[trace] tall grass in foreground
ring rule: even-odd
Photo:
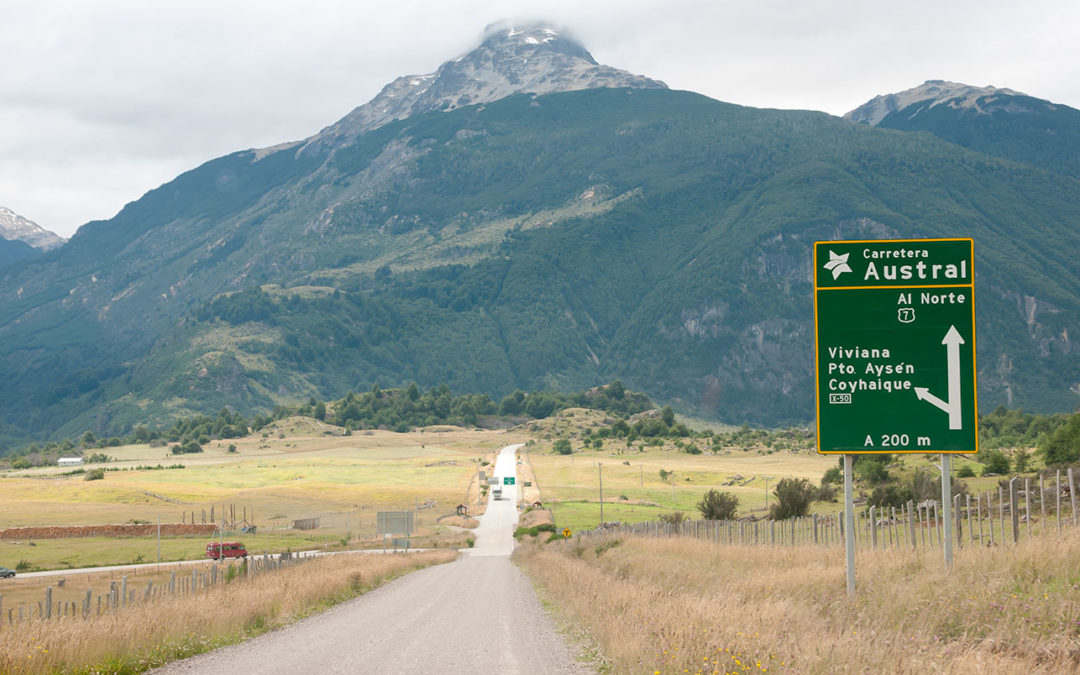
[[[545,597],[599,642],[611,673],[848,672],[891,673],[1060,673],[1080,671],[1080,537],[1070,535],[1060,541],[1028,541],[1015,548],[957,553],[952,573],[944,573],[941,552],[861,552],[856,559],[858,592],[853,600],[846,596],[843,550],[809,546],[776,548],[721,546],[690,538],[652,539],[612,536],[520,547],[515,556],[542,587]]]
[[[9,674],[66,672],[83,673],[134,673],[239,640],[288,623],[321,609],[361,594],[407,572],[456,559],[457,551],[443,550],[412,554],[331,556],[249,579],[238,579],[221,588],[194,595],[170,598],[90,619],[56,619],[46,622],[19,623],[0,628],[0,673]]]

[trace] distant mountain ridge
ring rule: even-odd
[[[43,251],[47,251],[63,245],[68,240],[43,228],[36,223],[3,206],[0,206],[0,237],[11,241],[18,240]]]
[[[983,107],[984,102],[992,103],[999,97],[1027,97],[1027,95],[1009,89],[990,86],[979,87],[941,80],[928,80],[921,85],[905,91],[877,96],[861,106],[843,116],[854,122],[877,126],[888,116],[894,113],[901,112],[913,117],[923,111],[942,104],[954,109],[974,109],[980,112],[986,112]]]
[[[515,389],[577,390],[615,379],[681,410],[737,423],[807,423],[813,418],[811,245],[819,239],[971,236],[976,242],[980,407],[1003,403],[1039,411],[1076,407],[1080,397],[1080,273],[1074,259],[1080,245],[1078,179],[1040,163],[1018,164],[926,134],[878,129],[814,112],[751,109],[665,88],[659,82],[594,65],[582,46],[555,38],[540,27],[493,31],[475,51],[444,65],[430,81],[404,80],[306,141],[233,153],[198,166],[127,205],[114,219],[86,224],[63,248],[0,272],[0,438],[122,431],[133,424],[230,406],[244,412],[409,382],[501,397]],[[566,89],[538,94],[534,82]]]
[[[432,74],[401,76],[384,87],[377,96],[305,142],[302,147],[333,147],[347,144],[361,134],[394,121],[431,111],[446,111],[465,106],[487,103],[518,93],[544,94],[604,87],[667,88],[662,82],[598,63],[579,42],[547,24],[500,22],[487,28],[480,45],[461,56],[446,62]]]
[[[974,86],[940,80],[930,80],[917,87],[900,92],[878,96],[843,116],[854,122],[884,128],[908,131],[926,131],[964,147],[1007,159],[1028,163],[1053,171],[1080,178],[1080,110],[1005,88]]]

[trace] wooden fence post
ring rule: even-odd
[[[1025,502],[1025,517],[1027,528],[1027,535],[1030,540],[1032,528],[1030,502],[1031,495],[1030,488],[1030,479],[1025,477],[1024,504]]]
[[[1070,499],[1072,511],[1072,525],[1076,526],[1077,518],[1077,501],[1073,471],[1072,467],[1068,467],[1068,478],[1070,493]]]
[[[1013,532],[1013,539],[1015,545],[1019,540],[1019,513],[1017,493],[1017,485],[1018,477],[1014,476],[1009,483],[1010,513]]]
[[[979,532],[979,545],[985,547],[986,543],[983,539],[982,507],[982,500],[981,493],[976,493],[976,514],[978,522]]]
[[[121,606],[126,606],[127,602],[127,576],[122,576],[121,587],[121,595],[122,597],[121,602]]]
[[[52,586],[47,586],[45,590],[44,601],[45,614],[44,619],[51,619],[52,613]],[[41,615],[41,611],[39,607],[39,616]]]
[[[962,547],[962,518],[960,510],[960,495],[956,494],[953,500],[953,515],[955,535],[957,547]]]
[[[912,546],[912,550],[916,550],[917,544],[915,525],[915,519],[913,505],[913,500],[908,500],[906,507],[907,511],[908,527]]]
[[[943,547],[943,534],[942,530],[950,525],[939,520],[939,509],[937,500],[935,498],[932,503],[933,509],[933,524],[936,529],[937,527],[937,537],[939,548]]]
[[[1039,495],[1041,524],[1041,534],[1046,535],[1046,517],[1045,502],[1044,479],[1042,472],[1039,473]]]
[[[876,506],[871,506],[869,510],[869,521],[871,532],[871,544],[872,550],[877,550],[877,538],[876,515]]]
[[[1062,532],[1061,515],[1061,472],[1059,468],[1056,473],[1056,513],[1057,525],[1059,540]]]
[[[998,492],[999,490],[999,500],[998,504],[999,512],[999,519],[1001,527],[1001,534],[1000,539],[1003,546],[1005,545],[1006,541],[1005,509],[1005,504],[1004,489],[999,485]]]

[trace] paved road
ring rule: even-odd
[[[578,664],[542,609],[525,575],[508,560],[514,544],[512,534],[517,521],[516,486],[506,486],[501,501],[491,501],[476,531],[476,544],[456,562],[419,571],[315,616],[248,641],[166,666],[155,674],[242,672],[296,674],[363,673],[587,673],[591,670]],[[517,445],[502,449],[493,474],[497,476],[515,475]]]

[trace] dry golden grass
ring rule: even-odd
[[[82,672],[133,673],[245,638],[296,620],[316,610],[359,595],[395,577],[426,566],[448,562],[458,557],[456,551],[430,551],[411,555],[350,555],[332,556],[304,563],[300,574],[295,568],[264,574],[195,595],[164,599],[88,620],[72,619],[5,625],[0,632],[0,673],[15,675],[26,673]]]
[[[534,509],[522,513],[519,519],[518,527],[532,527],[544,524],[554,524],[554,518],[552,512],[547,509]]]
[[[81,475],[61,475],[68,470],[54,467],[4,472],[0,477],[0,527],[109,524],[135,521],[170,523],[197,520],[230,506],[258,527],[258,535],[225,534],[228,538],[244,540],[251,552],[324,548],[346,538],[352,547],[380,547],[375,525],[377,511],[409,510],[432,499],[438,506],[418,511],[418,531],[429,545],[464,546],[465,537],[435,526],[438,517],[453,513],[457,503],[467,503],[474,514],[482,512],[477,472],[481,461],[494,462],[494,450],[523,439],[509,432],[470,430],[439,426],[402,434],[385,431],[361,431],[345,438],[342,430],[309,418],[289,418],[258,434],[239,439],[209,442],[201,454],[170,456],[168,448],[140,445],[104,449],[113,460],[104,480],[86,482]],[[12,567],[24,558],[34,570],[75,568],[158,559],[154,536],[117,540],[73,539],[30,541],[0,540],[0,563]],[[201,558],[206,538],[163,539],[162,560]],[[321,516],[319,530],[298,531],[287,529],[293,519]],[[136,470],[137,466],[183,464],[184,469]],[[227,445],[235,443],[239,452],[229,454]]]
[[[1062,542],[1032,540],[1012,549],[958,553],[952,573],[945,573],[940,553],[865,552],[856,559],[858,590],[855,600],[846,596],[843,550],[813,547],[775,548],[721,546],[694,539],[645,539],[611,536],[519,548],[517,557],[544,590],[545,597],[599,642],[612,672],[680,673],[777,672],[808,673],[864,672],[875,673],[1062,673],[1080,670],[1080,538],[1073,533]]]

